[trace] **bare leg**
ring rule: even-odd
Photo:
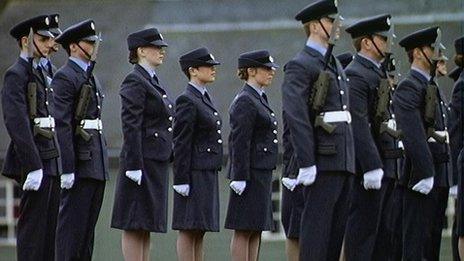
[[[195,232],[186,230],[181,230],[178,235],[177,244],[177,252],[178,260],[181,261],[191,261],[195,260]]]
[[[147,231],[145,234],[143,250],[143,261],[149,261],[150,259],[150,232]]]
[[[286,248],[287,260],[290,261],[299,261],[299,240],[297,239],[291,238],[287,238],[286,241]]]
[[[261,242],[261,233],[260,231],[258,232],[252,232],[249,241],[248,256],[248,260],[251,261],[256,261],[258,260],[260,244]]]
[[[195,261],[202,261],[203,259],[203,238],[205,234],[205,232],[203,231],[198,231],[196,232],[195,243]]]
[[[235,230],[231,241],[231,246],[230,246],[232,261],[247,261],[248,259],[249,248],[250,232],[246,231]]]
[[[464,260],[464,237],[459,237],[458,245],[459,255],[461,260]]]
[[[126,261],[143,261],[143,257],[144,235],[145,231],[123,231],[122,236],[122,248],[124,259]]]

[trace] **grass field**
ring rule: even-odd
[[[97,225],[93,260],[98,261],[118,261],[123,260],[121,251],[120,242],[121,231],[110,228],[110,223],[111,213],[114,195],[114,189],[117,172],[115,169],[112,173],[112,178],[107,184],[105,197],[99,221]],[[230,260],[229,249],[229,244],[231,235],[231,231],[223,229],[220,233],[207,233],[205,239],[205,260]],[[151,260],[164,260],[162,261],[176,260],[175,246],[176,240],[176,232],[171,230],[166,234],[152,234],[152,249]],[[278,242],[263,242],[260,254],[260,260],[266,261],[271,260],[285,260],[285,248],[283,240]],[[227,205],[228,195],[228,182],[225,178],[225,172],[220,173],[221,223],[223,224]],[[12,247],[0,247],[0,260],[5,261],[15,261],[15,249]],[[443,240],[441,254],[441,260],[452,260],[450,238],[446,237]],[[170,194],[169,214],[171,214],[172,206],[171,198],[173,194]],[[275,175],[280,174],[280,170],[276,170]]]

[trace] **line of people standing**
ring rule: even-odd
[[[444,216],[449,193],[461,195],[462,127],[463,37],[455,41],[455,62],[462,72],[456,83],[450,108],[446,105],[435,78],[446,73],[444,49],[440,42],[441,28],[433,27],[414,32],[398,42],[406,50],[411,66],[410,73],[400,83],[396,83],[390,43],[393,38],[391,16],[387,14],[361,19],[347,28],[357,53],[346,67],[331,52],[339,33],[337,1],[321,0],[304,7],[294,18],[303,24],[307,39],[304,49],[285,65],[282,89],[284,167],[283,174],[282,222],[287,236],[287,255],[289,260],[337,260],[342,256],[347,260],[423,260],[438,260]],[[23,187],[18,225],[17,246],[18,260],[91,260],[95,226],[101,209],[108,172],[108,159],[101,115],[105,90],[93,73],[100,39],[92,20],[85,20],[61,32],[58,27],[59,14],[36,16],[13,27],[9,33],[18,41],[21,51],[17,62],[6,72],[2,94],[2,105],[6,128],[12,141],[8,149],[2,174],[18,181]],[[158,29],[150,28],[131,33],[127,38],[129,61],[135,68],[124,79],[120,89],[123,141],[111,226],[122,230],[122,249],[125,260],[149,260],[150,232],[165,233],[167,229],[168,169],[172,161],[174,177],[174,207],[172,229],[178,230],[177,255],[179,260],[202,260],[204,233],[220,231],[218,173],[221,169],[223,155],[222,118],[207,90],[215,82],[216,68],[220,64],[205,46],[192,50],[179,57],[179,64],[188,81],[185,91],[174,101],[156,70],[163,62],[167,44]],[[242,53],[238,59],[238,77],[245,83],[230,105],[229,166],[230,194],[225,227],[234,230],[230,248],[232,260],[258,260],[261,231],[273,230],[272,203],[272,174],[278,159],[278,121],[265,93],[279,67],[266,49]],[[57,70],[48,59],[59,43],[69,56],[65,65]],[[459,238],[463,233],[461,215],[457,215],[456,234]],[[462,200],[458,199],[457,214],[462,212]]]

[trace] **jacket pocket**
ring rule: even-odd
[[[91,152],[90,150],[86,150],[82,149],[77,151],[77,159],[79,160],[86,161],[91,159]]]
[[[318,144],[316,152],[320,155],[333,155],[337,154],[336,144]]]
[[[47,149],[43,149],[39,151],[40,156],[42,160],[48,160],[52,159],[57,158],[59,157],[59,153],[57,149],[55,148],[51,148]]]

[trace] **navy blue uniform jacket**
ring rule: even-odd
[[[313,90],[313,86],[323,68],[324,60],[323,56],[317,51],[305,45],[303,50],[296,55],[293,59],[286,64],[284,70],[285,72],[284,81],[282,85],[283,105],[283,115],[285,123],[288,127],[289,139],[295,152],[297,168],[309,167],[317,164],[317,171],[347,172],[355,173],[355,166],[354,143],[352,129],[351,125],[345,122],[331,123],[337,126],[333,133],[329,134],[321,128],[314,127],[315,113],[310,107],[309,99]],[[332,63],[328,66],[331,77],[331,83],[327,96],[325,105],[321,112],[349,110],[349,102],[348,101],[349,91],[346,85],[347,80],[341,65],[336,58],[333,58],[336,64]]]
[[[189,84],[185,91],[176,99],[176,108],[174,130],[174,184],[189,184],[192,170],[211,170],[215,171],[220,170],[222,165],[223,151],[221,132],[222,121],[220,115],[211,101],[194,87]]]

